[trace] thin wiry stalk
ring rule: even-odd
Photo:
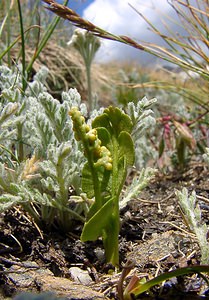
[[[198,26],[200,22],[195,22],[195,20],[191,18],[193,11],[192,11],[193,7],[191,6],[187,7],[189,11],[185,12],[178,4],[179,0],[176,0],[173,5],[173,0],[170,4],[177,14],[183,25],[182,26],[188,34],[186,37],[180,36],[173,33],[169,36],[163,34],[142,14],[136,9],[130,5],[145,21],[150,27],[153,32],[159,36],[166,42],[169,47],[168,49],[159,46],[154,44],[148,43],[154,49],[160,49],[162,55],[166,54],[170,56],[174,63],[180,66],[181,61],[177,58],[181,57],[187,63],[188,69],[198,72],[197,66],[196,64],[192,65],[191,63],[195,58],[194,54],[204,59],[204,61],[209,62],[208,56],[203,52],[201,46],[200,48],[199,42],[204,44],[204,45],[208,46],[208,40],[206,39],[204,34],[205,30],[208,32],[208,28],[203,25],[205,27]],[[199,66],[199,71],[200,75],[206,76],[207,80],[209,78],[209,74],[203,68]],[[176,48],[180,45],[180,49]],[[167,53],[170,52],[170,55]]]
[[[37,51],[40,39],[41,27],[40,15],[38,13],[38,22],[35,22],[37,26],[37,33],[35,37],[35,32],[32,32],[32,34],[29,30],[25,36],[25,43],[31,44],[30,43],[30,36],[33,35],[32,40],[36,41],[35,42],[35,47],[34,45],[35,51],[35,52]],[[37,1],[33,4],[34,6],[30,16],[30,20],[28,26],[33,26],[33,18],[35,17],[39,3],[39,1]]]
[[[25,79],[26,77],[26,68],[25,51],[25,41],[24,32],[23,21],[22,14],[21,5],[19,0],[17,0],[18,6],[19,17],[20,27],[21,36],[22,44],[21,52],[22,54],[22,71],[23,75],[22,78],[22,88],[23,92],[24,92],[27,86],[27,83]]]
[[[47,29],[45,34],[40,42],[38,49],[35,52],[28,66],[27,67],[27,71],[29,74],[32,68],[33,64],[37,58],[40,54],[43,49],[51,36],[55,29],[60,19],[59,17],[58,17],[54,19]],[[63,3],[66,5],[68,4],[69,0],[67,0]]]
[[[130,38],[126,36],[118,36],[111,33],[103,29],[98,27],[92,23],[80,17],[76,12],[69,8],[63,5],[59,4],[52,0],[42,0],[46,3],[50,5],[51,6],[45,7],[49,10],[53,12],[63,18],[68,20],[74,25],[80,28],[85,29],[95,34],[96,36],[101,37],[105,39],[108,39],[120,42],[131,46],[144,51],[144,47],[136,42]]]
[[[175,92],[201,107],[205,112],[209,112],[208,104],[206,99],[208,93],[207,82],[209,79],[209,57],[208,53],[209,45],[209,28],[208,26],[209,10],[208,0],[196,0],[192,6],[189,0],[167,0],[177,15],[180,21],[180,26],[185,32],[184,36],[175,32],[166,25],[165,26],[169,35],[162,34],[151,22],[134,7],[130,5],[136,12],[149,26],[152,31],[158,36],[162,38],[167,45],[166,47],[149,42],[138,43],[126,36],[119,35],[115,35],[96,26],[92,23],[82,18],[75,12],[71,9],[57,3],[53,0],[42,0],[46,3],[50,5],[46,8],[55,13],[63,18],[68,20],[76,26],[85,29],[102,38],[108,39],[129,45],[140,50],[151,54],[166,61],[174,64],[183,69],[188,75],[194,84],[191,89],[180,86],[176,86],[176,84],[166,84],[160,85],[166,90]],[[197,74],[201,77],[201,81],[192,78],[191,71]],[[173,23],[178,24],[170,18],[167,16]],[[157,82],[155,82],[156,88],[159,88]]]
[[[25,42],[24,31],[22,14],[20,1],[18,0],[17,0],[18,6],[19,18],[21,37],[22,45],[21,49],[22,59],[22,75],[23,73],[22,80],[22,92],[24,93],[26,89],[27,85],[26,75],[26,71],[25,46]],[[19,143],[18,148],[19,148],[18,151],[19,156],[18,158],[21,162],[24,158],[24,151],[22,134],[23,132],[23,125],[20,121],[17,125],[17,135]]]
[[[13,48],[16,43],[20,40],[21,40],[21,35],[19,35],[4,51],[0,53],[0,60],[6,55],[11,48]],[[26,30],[23,32],[25,33],[29,31],[34,28],[38,28],[40,26],[36,25],[32,25],[34,26],[31,26]]]
[[[132,39],[126,36],[120,35],[115,35],[107,31],[80,17],[76,12],[69,8],[64,6],[57,3],[53,0],[42,0],[51,6],[45,7],[49,10],[55,13],[61,17],[68,20],[76,26],[87,30],[102,38],[120,42],[128,45],[156,56],[164,60],[175,64],[185,69],[194,71],[199,74],[204,78],[209,79],[209,72],[203,68],[196,65],[192,65],[190,61],[187,61],[187,59],[179,57],[177,50],[174,44],[178,45],[179,44],[182,48],[186,47],[187,50],[192,50],[192,46],[182,42],[177,38],[173,39],[162,34],[157,30],[155,28],[154,32],[163,38],[167,43],[172,42],[174,47],[173,53],[171,50],[155,44],[143,42],[143,45],[138,43]],[[152,24],[143,16],[133,7],[132,7],[139,15],[143,17],[150,26]]]
[[[2,36],[3,30],[6,25],[7,40],[6,43],[7,43],[7,47],[10,43],[11,37],[10,17],[12,8],[14,4],[14,1],[11,1],[9,5],[9,0],[7,0],[6,3],[6,14],[2,22],[0,29],[0,39]],[[12,65],[11,64],[11,58],[9,49],[7,53],[8,59],[8,66]],[[3,9],[2,9],[3,11],[5,10]]]
[[[200,90],[195,92],[189,89],[190,88],[185,88],[181,86],[178,87],[177,85],[170,84],[164,81],[148,81],[150,82],[145,82],[142,84],[137,84],[129,85],[129,87],[136,88],[142,88],[140,87],[146,88],[150,88],[167,90],[173,92],[174,92],[184,97],[184,98],[189,100],[201,107],[207,112],[209,111],[208,104],[207,102],[203,102],[199,99],[204,98],[204,91],[202,95]]]
[[[9,7],[9,1],[7,1],[6,6],[7,4],[7,9],[8,15],[7,13],[8,17],[6,22],[7,26],[7,45],[11,44],[10,43],[11,37],[11,30],[9,29],[11,29],[10,25],[11,27],[10,22],[10,12],[11,4]],[[11,58],[10,51],[8,51],[8,65],[10,68],[11,64]]]
[[[10,16],[10,12],[14,4],[14,0],[12,0],[10,4],[9,9],[8,8],[5,16],[2,21],[0,28],[0,38],[1,38],[3,30],[6,25],[7,20]],[[9,3],[9,1],[6,2]]]

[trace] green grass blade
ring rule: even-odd
[[[55,17],[51,23],[48,27],[45,34],[42,39],[37,50],[34,54],[29,64],[28,65],[26,70],[28,74],[29,74],[32,68],[33,64],[38,57],[41,52],[45,46],[49,39],[53,33],[60,19],[60,17]],[[70,0],[66,0],[63,5],[67,5],[69,1]]]
[[[198,274],[202,272],[203,273],[209,273],[209,265],[202,265],[200,266],[194,266],[182,268],[169,272],[164,273],[155,278],[152,279],[143,284],[140,283],[138,287],[134,288],[130,293],[130,294],[134,294],[134,296],[137,296],[148,290],[152,287],[161,283],[166,280],[171,279],[171,278],[186,275],[196,273]]]
[[[22,74],[23,72],[22,81],[22,89],[24,92],[27,86],[27,82],[26,80],[27,78],[26,73],[26,69],[25,50],[25,39],[24,32],[23,19],[22,14],[21,5],[19,0],[17,0],[18,6],[19,18],[20,28],[22,44],[21,52],[22,56]]]

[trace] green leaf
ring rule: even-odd
[[[91,170],[88,163],[86,163],[83,168],[82,173],[82,191],[86,193],[88,198],[92,198],[95,196],[94,193],[94,183]],[[104,167],[99,168],[101,169],[97,168],[97,174],[101,188],[101,193],[105,193],[105,191],[108,192],[107,186],[108,188],[109,184],[109,181],[111,173],[103,168]]]
[[[132,122],[129,116],[123,113],[120,109],[116,107],[111,106],[106,109],[105,109],[103,115],[99,116],[92,122],[92,128],[105,127],[110,133],[114,133],[117,137],[119,135],[121,131],[125,131],[131,133],[133,126]]]
[[[178,137],[176,140],[177,155],[179,164],[182,168],[184,167],[186,162],[185,158],[186,144],[184,140],[182,139],[184,138]]]
[[[95,128],[97,129],[98,138],[101,140],[102,144],[103,145],[107,147],[109,150],[111,147],[111,137],[109,132],[106,128],[102,127]]]
[[[2,212],[14,206],[15,205],[19,204],[24,201],[21,196],[17,195],[13,195],[8,193],[4,193],[4,194],[0,196],[0,212]]]
[[[103,232],[108,223],[111,218],[113,210],[113,199],[111,199],[103,205],[102,208],[101,208],[85,223],[81,236],[81,241],[85,242],[86,241],[93,241],[95,240],[99,237],[103,235]]]
[[[199,274],[202,273],[200,272],[209,274],[209,266],[207,265],[203,265],[199,266],[192,266],[178,269],[173,271],[167,272],[164,273],[144,283],[140,280],[139,279],[135,282],[135,286],[130,290],[128,285],[124,292],[124,300],[130,300],[132,299],[132,295],[136,297],[137,297],[144,292],[148,291],[150,288],[163,282],[169,279],[176,277],[195,273]],[[206,281],[206,277],[202,277],[205,279]]]
[[[86,223],[85,223],[81,237],[81,241],[95,240],[99,237],[102,237],[107,260],[114,265],[118,265],[119,261],[118,248],[119,222],[119,198],[127,173],[127,168],[134,164],[135,158],[134,144],[130,134],[132,130],[133,126],[131,119],[118,108],[110,106],[109,108],[105,109],[103,114],[97,117],[92,123],[92,127],[97,130],[97,134],[102,146],[104,146],[110,151],[112,167],[109,171],[102,167],[100,169],[94,168],[93,156],[88,155],[88,163],[84,167],[82,175],[82,188],[89,198],[95,197],[95,201],[89,211]],[[89,148],[89,153],[93,150]]]
[[[118,138],[119,148],[119,160],[123,155],[125,158],[126,164],[127,166],[131,166],[134,164],[135,158],[134,144],[130,134],[128,132],[124,131],[122,131],[119,136]]]
[[[127,173],[126,166],[127,165],[124,155],[123,158],[122,156],[118,162],[117,169],[118,167],[117,183],[116,187],[114,187],[115,191],[116,191],[115,194],[117,194],[119,197],[119,193],[120,193],[124,183],[126,176],[126,171]]]
[[[82,173],[82,188],[83,192],[87,194],[87,197],[92,198],[94,197],[94,184],[92,176],[92,173],[89,167],[89,165],[90,164],[86,163],[83,168]]]
[[[92,122],[92,128],[97,128],[101,127],[106,128],[109,132],[111,128],[109,121],[108,115],[104,113],[103,114],[95,118]]]
[[[129,116],[123,113],[120,109],[116,107],[111,106],[108,108],[103,112],[107,114],[114,132],[115,132],[117,136],[119,135],[121,131],[131,132],[133,127],[132,121],[131,120]]]
[[[165,147],[165,143],[163,137],[160,142],[158,150],[159,158],[161,157],[164,151]]]

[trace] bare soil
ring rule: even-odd
[[[101,241],[83,243],[78,239],[82,228],[81,224],[75,224],[73,232],[65,235],[57,230],[51,231],[38,228],[28,216],[18,207],[0,215],[0,271],[1,299],[12,297],[21,291],[31,291],[35,292],[52,291],[57,295],[69,299],[118,299],[117,286],[124,264],[131,260],[133,264],[133,268],[127,277],[127,281],[135,274],[140,277],[151,278],[164,272],[191,265],[200,264],[200,252],[194,234],[190,232],[182,217],[175,191],[183,187],[187,187],[189,191],[195,190],[197,194],[197,199],[203,213],[203,219],[208,225],[209,219],[209,174],[207,166],[202,163],[194,162],[183,172],[176,171],[168,175],[158,173],[155,178],[141,194],[139,199],[133,199],[121,213],[120,250],[120,269],[117,273],[112,266],[105,263],[104,251]],[[176,278],[154,288],[148,293],[141,295],[139,299],[209,299],[208,288],[203,279],[196,275],[192,275],[182,278]],[[74,276],[71,267],[76,267],[80,272],[79,276]]]

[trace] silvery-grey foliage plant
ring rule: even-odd
[[[83,221],[82,211],[86,209],[86,204],[82,197],[71,199],[69,198],[70,189],[75,189],[77,197],[81,194],[80,185],[80,173],[84,160],[82,153],[79,149],[79,144],[75,142],[73,134],[71,121],[68,115],[71,106],[79,106],[83,113],[86,114],[86,107],[81,104],[80,96],[77,91],[72,89],[68,92],[63,92],[61,102],[53,98],[46,90],[44,84],[47,76],[48,70],[44,67],[34,76],[34,80],[28,84],[26,91],[22,93],[21,75],[19,71],[13,72],[5,66],[0,66],[0,85],[1,93],[0,116],[0,194],[0,209],[5,210],[16,204],[21,204],[23,208],[31,214],[37,223],[44,222],[50,226],[56,219],[56,222],[67,231],[71,225],[71,221],[75,218]],[[72,205],[68,205],[70,200],[72,200]]]
[[[18,67],[13,71],[5,66],[0,66],[0,194],[0,212],[19,204],[31,216],[39,226],[45,225],[49,226],[53,224],[66,231],[71,230],[73,222],[77,220],[84,222],[93,200],[88,198],[82,190],[81,179],[82,170],[86,162],[81,143],[74,137],[72,121],[68,113],[76,106],[89,126],[95,118],[103,113],[104,108],[92,111],[89,118],[86,105],[81,102],[81,98],[76,89],[71,89],[67,92],[63,92],[61,101],[54,99],[47,91],[45,86],[48,70],[44,67],[35,75],[32,81],[28,83],[26,90],[22,89],[22,78],[21,71]],[[130,103],[128,107],[128,114],[133,124],[133,131],[132,138],[135,145],[136,159],[135,163],[139,165],[140,151],[139,142],[143,135],[144,130],[154,125],[154,119],[151,115],[150,106],[156,101],[145,98],[136,105]],[[121,206],[123,208],[132,197],[136,197],[140,191],[148,182],[153,175],[153,170],[146,169],[141,172],[139,179],[133,181],[133,185],[126,193]],[[132,192],[131,196],[128,191]]]
[[[176,192],[182,212],[186,221],[186,223],[191,231],[196,235],[197,241],[199,245],[201,254],[201,264],[209,264],[209,245],[207,237],[208,235],[208,227],[206,223],[203,219],[202,216],[202,212],[200,207],[198,203],[197,202],[196,193],[197,192],[193,191],[190,196],[187,188],[183,188],[182,191],[176,191]]]

